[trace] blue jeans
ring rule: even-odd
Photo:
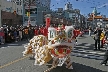
[[[0,43],[3,43],[3,38],[4,37],[0,36]]]

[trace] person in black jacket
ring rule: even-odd
[[[108,41],[105,41],[106,45],[106,53],[105,51],[103,62],[102,60],[101,65],[106,65],[108,60]]]
[[[95,49],[93,50],[97,50],[97,48],[98,48],[99,51],[100,49],[100,38],[102,31],[100,28],[98,28],[94,31],[95,37],[94,35],[95,45]],[[98,46],[98,47],[97,47],[97,46]]]

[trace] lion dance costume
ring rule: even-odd
[[[71,69],[73,69],[71,59],[70,61],[70,56],[71,52],[75,45],[75,35],[73,26],[65,26],[65,28],[64,28],[61,26],[60,25],[57,29],[53,27],[49,27],[48,30],[48,37],[47,37],[43,35],[38,35],[33,37],[28,44],[29,45],[23,46],[25,47],[25,51],[23,51],[23,56],[31,54],[34,55],[35,61],[34,65],[42,65],[50,61],[51,60],[53,60],[52,67],[45,71],[43,72],[48,72],[54,68],[56,68],[58,66],[63,66],[61,65],[66,64],[66,68]]]

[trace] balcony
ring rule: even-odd
[[[100,16],[95,16],[94,19],[102,19],[104,17]]]
[[[108,21],[108,18],[104,18],[103,21]]]

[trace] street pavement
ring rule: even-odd
[[[73,63],[72,64],[74,69],[73,70],[69,70],[65,68],[65,65],[61,66],[63,67],[58,67],[50,71],[51,72],[108,72],[108,65],[106,66],[104,66],[100,65],[100,63],[103,59],[103,57],[105,50],[104,48],[101,48],[101,51],[95,51],[93,50],[94,46],[94,41],[92,37],[86,35],[83,37],[79,37],[78,39],[78,43],[77,45],[73,50],[71,54],[71,59]],[[24,50],[24,45],[28,43],[27,41],[23,41],[19,42],[13,43],[8,44],[0,45],[0,72],[42,72],[51,67],[51,62],[49,62],[49,63],[42,66],[35,66],[34,64],[34,60],[30,59],[28,58],[30,57],[24,57],[23,58],[22,53]]]

